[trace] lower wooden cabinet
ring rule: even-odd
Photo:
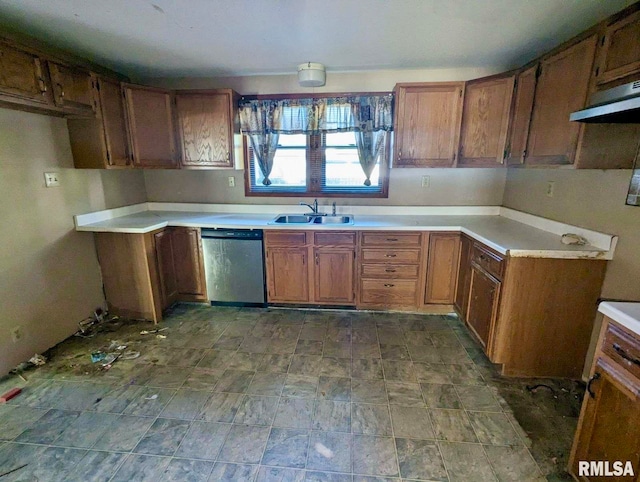
[[[494,325],[497,315],[501,283],[496,279],[474,263],[472,262],[470,272],[469,300],[466,314],[468,326],[474,331],[483,347],[487,347],[491,330]]]
[[[608,336],[611,331],[625,332],[611,320],[606,319],[602,329],[605,335],[600,337],[600,342],[585,395],[569,464],[569,470],[576,479],[587,481],[609,480],[626,481],[637,481],[640,468],[640,379],[631,370],[635,367],[640,367],[640,339],[630,333],[623,335],[631,343],[608,342]],[[607,462],[611,471],[616,461],[624,463],[628,461],[632,464],[634,475],[603,476],[589,476],[580,470],[580,461],[585,462],[596,461]],[[618,351],[607,349],[616,346]]]
[[[455,300],[456,283],[460,252],[460,233],[431,233],[429,237],[426,288],[424,303],[429,304],[452,304]]]
[[[321,303],[329,303],[349,305],[354,303],[354,249],[334,248],[314,248],[314,301]]]
[[[466,321],[468,305],[469,293],[471,278],[471,251],[473,242],[467,235],[461,234],[460,258],[456,288],[455,306],[462,319]]]
[[[268,302],[305,303],[310,301],[308,277],[308,248],[278,247],[273,247],[266,245],[266,269]]]
[[[177,300],[178,294],[178,290],[174,255],[173,230],[168,229],[159,232],[154,235],[155,249],[157,260],[160,285],[160,291],[162,298],[162,309],[164,309],[172,304]]]
[[[174,260],[177,290],[179,295],[182,300],[188,300],[193,297],[193,301],[199,301],[207,298],[206,285],[200,229],[196,228],[174,228],[172,238]]]

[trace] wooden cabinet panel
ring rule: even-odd
[[[602,48],[599,57],[599,63],[597,75],[597,83],[601,84],[640,72],[640,10],[621,19],[608,26],[605,31]]]
[[[166,229],[154,235],[159,277],[161,289],[162,303],[162,310],[174,303],[177,299],[178,293],[178,289],[174,258],[173,234],[171,229]]]
[[[478,267],[476,264],[472,264],[471,269],[470,294],[467,316],[467,320],[468,324],[475,333],[484,347],[488,346],[492,328],[495,322],[497,314],[501,283]]]
[[[67,121],[75,168],[122,168],[131,167],[122,92],[118,81],[106,78],[99,77],[95,79],[98,98],[97,118],[74,118]]]
[[[376,262],[411,263],[418,263],[420,259],[420,251],[416,249],[401,249],[399,248],[377,249],[366,248],[361,250],[361,258],[363,262]]]
[[[200,230],[196,228],[175,228],[173,231],[173,250],[176,276],[177,290],[180,295],[191,295],[197,298],[206,299],[206,284],[204,276],[204,268],[200,234]]]
[[[176,96],[176,110],[178,133],[181,146],[181,165],[187,168],[203,167],[210,168],[233,168],[234,163],[233,154],[233,98],[231,90],[222,92],[196,93],[179,92]]]
[[[525,163],[531,165],[548,165],[573,164],[582,124],[569,121],[569,114],[584,107],[586,100],[590,75],[594,59],[597,37],[593,35],[552,56],[541,61],[529,134]]]
[[[0,42],[0,94],[41,104],[52,104],[52,99],[48,91],[48,87],[43,72],[40,57],[3,42]]]
[[[516,165],[523,164],[526,152],[527,142],[531,117],[533,108],[536,85],[538,64],[532,67],[519,73],[516,79],[515,91],[511,116],[509,138],[507,150],[507,165]]]
[[[276,246],[286,246],[301,247],[307,245],[307,233],[303,231],[271,231],[265,230],[264,235],[265,245],[269,247]]]
[[[313,237],[315,246],[343,246],[348,247],[355,246],[356,242],[356,232],[314,232]]]
[[[169,91],[125,84],[124,88],[129,129],[134,165],[138,167],[157,167],[172,168],[177,167],[175,151],[174,133],[171,100],[171,95]]]
[[[465,85],[459,81],[450,83],[400,84],[396,86],[397,95],[396,102],[395,154],[394,159],[395,167],[452,167],[456,159],[462,109],[462,93]]]
[[[472,250],[471,260],[483,269],[488,273],[500,280],[503,278],[505,263],[504,258],[483,245],[474,242]]]
[[[354,249],[314,248],[314,301],[319,303],[352,304],[354,300]]]
[[[417,296],[418,284],[417,280],[389,280],[361,279],[361,299],[362,303],[385,307],[395,307],[399,306],[410,307],[415,306],[417,301]]]
[[[395,279],[399,278],[414,279],[418,278],[419,272],[419,265],[416,264],[412,265],[386,264],[375,264],[363,263],[361,266],[360,275],[364,278],[384,278]]]
[[[457,233],[431,233],[429,237],[429,244],[427,268],[427,274],[425,298],[425,303],[430,304],[450,304],[454,302],[460,249],[460,235]]]
[[[640,468],[640,386],[636,380],[625,377],[616,364],[611,364],[605,359],[599,358],[596,362],[590,387],[593,396],[586,392],[569,465],[570,470],[577,479],[587,481],[612,480],[612,476],[589,477],[579,475],[579,461],[607,461],[612,470],[614,461],[631,462],[635,476],[615,476],[616,481],[638,481],[637,475]]]
[[[392,246],[400,246],[417,247],[421,245],[422,237],[422,233],[399,233],[395,232],[385,233],[376,233],[366,232],[362,234],[362,246],[383,246],[387,247]]]
[[[267,247],[266,252],[266,264],[268,287],[268,302],[298,302],[302,303],[310,301],[309,292],[309,281],[307,261],[308,253],[308,248],[299,248],[289,247],[277,248]]]
[[[473,244],[472,240],[463,234],[461,237],[460,258],[458,273],[458,277],[456,289],[455,305],[462,319],[466,322],[471,279],[471,252]]]
[[[507,77],[475,80],[466,84],[465,89],[459,152],[458,166],[477,167],[483,167],[502,166],[506,157],[506,144],[510,118],[510,113],[515,77]]]
[[[76,112],[80,114],[94,115],[96,110],[95,91],[95,86],[93,77],[89,72],[83,71],[64,65],[48,61],[48,67],[51,78],[54,101],[56,105],[72,112]]]

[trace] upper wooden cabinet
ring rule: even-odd
[[[516,77],[515,91],[511,113],[509,139],[507,149],[507,165],[516,165],[523,164],[525,156],[530,123],[534,100],[537,76],[537,72],[538,64],[535,65],[519,73]]]
[[[528,139],[525,163],[531,165],[552,165],[573,164],[582,124],[568,121],[570,114],[584,107],[586,101],[590,76],[594,60],[597,38],[596,34],[591,36],[556,54],[544,59],[540,63],[534,103]]]
[[[53,100],[44,74],[41,60],[38,56],[7,43],[0,41],[0,101],[15,103],[33,103],[44,106],[53,104]]]
[[[234,131],[235,111],[238,95],[230,89],[216,91],[204,92],[191,92],[179,91],[176,95],[176,111],[178,134],[181,156],[181,165],[186,168],[234,168],[234,146],[233,141]]]
[[[468,82],[465,87],[464,101],[458,161],[458,166],[479,167],[490,167],[503,165],[506,154],[507,135],[509,127],[511,105],[515,76],[481,79]]]
[[[601,47],[598,57],[598,65],[596,71],[596,83],[601,84],[634,74],[640,73],[640,10],[639,10],[608,25],[601,40]]]
[[[129,84],[124,84],[125,98],[131,149],[133,157],[133,162],[136,167],[153,168],[173,168],[177,167],[174,133],[171,91]]]
[[[395,123],[396,136],[394,152],[394,167],[451,167],[455,164],[458,148],[462,110],[462,97],[465,83],[460,82],[438,83],[396,84],[397,106]]]
[[[98,100],[96,118],[85,118],[71,119],[67,121],[72,152],[75,168],[125,168],[131,166],[123,101],[121,86],[119,81],[101,77],[96,77],[95,82]]]
[[[72,113],[77,113],[81,115],[91,115],[95,114],[96,108],[96,102],[94,94],[95,90],[95,82],[94,77],[90,72],[84,71],[54,62],[48,61],[48,66],[51,79],[54,101],[56,105]]]

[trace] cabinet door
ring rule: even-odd
[[[487,348],[492,329],[497,315],[499,296],[501,283],[491,276],[486,273],[476,265],[472,263],[471,270],[470,293],[467,316],[467,320],[468,324],[475,333],[484,347]]]
[[[267,274],[268,294],[268,301],[273,302],[309,302],[308,253],[308,249],[304,248],[282,247],[283,248],[266,248],[266,255]]]
[[[0,94],[9,96],[42,104],[52,104],[51,97],[47,89],[47,84],[44,78],[40,59],[37,56],[21,50],[3,42],[0,42]]]
[[[119,82],[105,78],[98,78],[96,82],[99,96],[99,113],[103,125],[106,148],[107,162],[109,166],[126,167],[129,163],[129,155],[125,116],[121,86]]]
[[[455,299],[455,294],[460,248],[460,235],[457,233],[432,233],[429,237],[429,244],[425,301],[428,304],[452,304]]]
[[[171,95],[169,91],[142,87],[138,86],[126,85],[124,89],[134,165],[138,167],[175,168],[176,164],[174,134],[171,101]]]
[[[58,106],[77,113],[91,115],[95,114],[96,106],[94,94],[94,80],[89,72],[82,71],[49,61],[48,65],[52,83],[54,102]]]
[[[181,144],[181,165],[188,168],[205,167],[233,168],[233,147],[232,98],[231,93],[223,93],[199,94],[176,94],[176,104],[179,140]]]
[[[640,430],[640,386],[622,372],[621,368],[599,357],[597,361],[590,386],[593,396],[586,392],[569,465],[571,473],[580,480],[597,481],[601,480],[636,481],[640,468],[640,441],[638,437]],[[635,476],[597,477],[580,476],[579,461],[608,461],[612,470],[614,461],[632,462]]]
[[[314,301],[320,303],[346,304],[354,304],[354,257],[355,251],[351,249],[314,248]]]
[[[454,165],[457,154],[462,108],[462,95],[464,84],[460,82],[451,83],[415,84],[399,84],[397,88],[396,141],[394,163],[395,167],[450,167]]]
[[[600,54],[598,68],[596,72],[598,85],[640,72],[640,10],[610,25],[606,29]]]
[[[584,107],[586,100],[591,70],[593,64],[597,37],[594,35],[548,58],[541,61],[529,134],[525,163],[532,165],[557,165],[573,163],[582,124],[569,121],[569,114]]]
[[[204,268],[200,234],[200,230],[196,228],[175,228],[173,231],[173,253],[175,268],[177,288],[177,292],[181,295],[191,295],[197,297],[206,297],[206,291],[204,277]]]
[[[471,278],[470,269],[471,271],[471,251],[473,243],[471,239],[463,235],[461,236],[460,259],[458,274],[458,278],[456,290],[455,305],[462,319],[466,322]]]
[[[503,165],[506,154],[506,144],[509,125],[511,105],[515,76],[499,78],[481,79],[466,83],[465,89],[458,166],[479,167],[491,167]]]
[[[166,308],[176,301],[178,294],[178,288],[177,281],[174,258],[173,235],[172,229],[166,229],[154,235],[157,262],[161,288],[162,300],[162,309]]]
[[[538,64],[520,73],[516,78],[516,82],[513,106],[510,123],[510,128],[508,145],[507,150],[507,165],[516,165],[523,164],[524,162],[535,93],[537,76],[537,72]]]

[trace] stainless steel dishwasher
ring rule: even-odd
[[[207,290],[208,297],[212,304],[260,306],[264,306],[266,302],[263,248],[263,230],[221,229],[214,229],[202,228],[202,239]]]

